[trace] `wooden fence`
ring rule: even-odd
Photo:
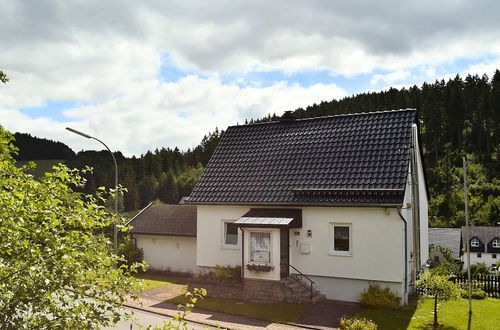
[[[472,285],[473,288],[480,288],[485,292],[487,296],[494,298],[500,298],[500,275],[471,275]],[[457,276],[450,279],[452,282],[461,284],[465,289],[467,286],[468,278],[467,274],[458,274]]]
[[[500,275],[471,275],[472,284],[472,288],[480,288],[485,292],[487,296],[494,298],[500,298]],[[467,289],[468,278],[467,274],[459,274],[449,278],[452,282],[460,284],[463,288]],[[425,293],[421,288],[417,287],[416,290],[419,293]]]

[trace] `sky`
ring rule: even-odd
[[[386,89],[392,86],[399,88],[466,74],[492,75],[500,65],[500,27],[498,23],[499,1],[461,1],[457,0],[427,1],[286,1],[176,1],[154,0],[131,1],[97,0],[22,1],[0,0],[0,69],[8,75],[10,82],[0,86],[0,125],[12,132],[21,132],[66,143],[74,150],[103,149],[99,143],[68,132],[64,127],[71,127],[96,137],[127,156],[140,155],[157,148],[178,146],[181,150],[196,147],[206,133],[257,118],[359,93]]]

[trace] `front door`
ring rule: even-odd
[[[285,278],[289,276],[289,229],[287,228],[283,228],[281,229],[280,230],[280,278]]]

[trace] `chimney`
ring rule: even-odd
[[[295,120],[294,113],[294,111],[290,110],[286,111],[285,111],[280,120],[280,121],[287,122],[291,122]]]

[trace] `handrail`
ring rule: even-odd
[[[309,290],[310,290],[310,298],[312,301],[313,297],[313,290],[314,292],[313,285],[316,283],[306,275],[304,274],[299,270],[295,267],[289,264],[285,263],[280,263],[280,265],[282,265],[290,267],[294,270],[300,275],[301,279],[304,278],[305,278],[310,282],[310,286],[309,288],[303,283],[293,276],[288,276],[292,278],[298,283],[305,288]]]

